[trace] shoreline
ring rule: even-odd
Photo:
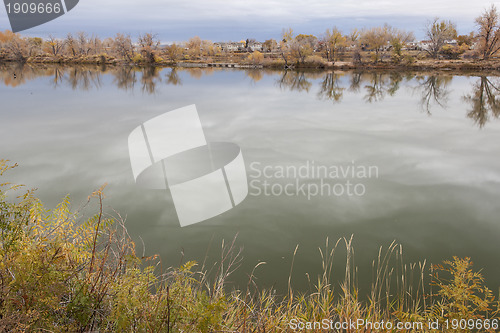
[[[29,58],[25,61],[19,61],[8,59],[0,59],[0,65],[14,64],[45,65],[66,65],[70,66],[79,65],[94,65],[144,67],[173,68],[177,67],[182,68],[222,68],[245,69],[267,69],[282,70],[305,71],[309,70],[328,71],[384,70],[411,71],[432,71],[452,74],[457,72],[462,74],[471,72],[496,76],[500,76],[500,60],[428,60],[418,60],[409,64],[396,63],[387,61],[383,62],[366,62],[356,63],[345,61],[338,61],[334,63],[316,64],[303,64],[299,63],[286,67],[281,63],[276,61],[272,61],[255,64],[244,62],[202,61],[180,61],[176,62],[168,61],[160,61],[152,63],[144,62],[131,62],[117,59],[105,56],[96,56],[83,59],[79,58]]]

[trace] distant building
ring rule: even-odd
[[[262,51],[263,49],[263,43],[259,42],[253,42],[249,44],[248,47],[251,51]]]
[[[414,42],[409,42],[409,44],[408,42],[404,48],[404,50],[409,51],[415,50],[419,50],[419,46],[418,43]]]
[[[430,50],[432,45],[432,41],[428,40],[422,40],[415,44],[416,45],[416,49],[421,50],[428,51]],[[457,40],[453,39],[454,40],[446,40],[444,41],[444,45],[457,46],[458,44]]]
[[[234,52],[239,51],[243,49],[244,45],[242,46],[240,42],[218,42],[216,43],[213,44],[217,46],[223,51],[226,52]]]
[[[427,51],[430,50],[432,43],[430,40],[422,40],[417,43],[418,49]]]
[[[245,46],[246,42],[245,41],[242,41],[238,42],[218,42],[213,44],[218,47],[223,51],[225,52],[229,52],[246,51]],[[263,43],[259,42],[251,42],[248,46],[248,50],[255,51],[262,51],[263,49]]]

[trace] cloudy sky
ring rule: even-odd
[[[311,0],[307,1],[289,0],[183,0],[179,1],[167,0],[80,0],[79,4],[66,15],[46,24],[24,31],[24,35],[46,36],[50,34],[63,37],[69,32],[85,31],[104,37],[112,36],[117,32],[129,33],[134,37],[143,32],[155,32],[164,42],[185,40],[195,35],[214,41],[224,41],[254,38],[261,40],[279,37],[283,27],[292,27],[296,33],[321,35],[326,29],[335,26],[346,32],[356,27],[360,28],[381,25],[387,23],[393,26],[414,31],[418,40],[424,38],[423,27],[427,20],[437,16],[446,19],[450,19],[457,23],[459,33],[468,33],[474,29],[474,18],[493,3],[500,9],[500,1],[477,0],[473,1],[457,0],[428,0],[412,1],[390,0],[373,1],[363,0]],[[0,10],[0,30],[10,29],[5,7]]]

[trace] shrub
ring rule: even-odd
[[[310,67],[321,68],[325,66],[326,64],[326,60],[320,56],[316,55],[310,55],[312,56],[308,56],[305,58],[304,65],[306,67]]]
[[[264,63],[262,64],[266,67],[275,68],[283,68],[285,65],[285,61],[282,59],[264,59]]]
[[[400,63],[403,57],[402,55],[396,54],[392,54],[391,57],[391,61],[396,64]]]
[[[470,258],[463,258],[453,257],[453,261],[445,261],[444,264],[433,266],[432,285],[437,286],[438,290],[438,300],[433,305],[430,312],[432,317],[437,315],[440,320],[448,319],[469,320],[486,319],[492,314],[497,314],[498,309],[492,311],[494,300],[491,290],[484,286],[484,278],[480,273],[472,271],[472,263]],[[445,275],[444,277],[439,275]]]
[[[467,48],[456,46],[448,45],[444,45],[441,49],[441,53],[445,59],[459,59],[462,54],[467,50]]]
[[[137,63],[141,63],[145,61],[143,57],[140,53],[136,53],[132,58],[132,62]]]
[[[257,51],[255,51],[252,53],[247,57],[247,61],[254,65],[262,64],[264,60],[264,56],[261,52]]]

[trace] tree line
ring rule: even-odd
[[[162,45],[157,35],[150,33],[140,34],[135,42],[130,35],[118,33],[112,38],[101,39],[97,36],[81,32],[74,34],[69,33],[64,39],[51,36],[45,39],[37,37],[23,37],[8,30],[0,33],[0,61],[57,60],[68,59],[97,62],[117,61],[131,63],[176,63],[180,61],[215,61],[219,60],[242,61],[252,64],[262,64],[265,60],[274,61],[288,67],[298,64],[315,63],[320,65],[328,62],[332,64],[341,59],[358,63],[367,58],[376,63],[388,58],[395,63],[415,61],[415,56],[433,58],[456,59],[460,58],[481,59],[489,59],[495,56],[500,48],[500,17],[497,8],[493,5],[486,9],[475,19],[476,30],[464,35],[458,35],[456,25],[453,21],[436,18],[427,22],[425,26],[425,41],[414,43],[415,37],[413,32],[386,25],[358,30],[357,28],[346,34],[336,27],[327,30],[319,37],[309,34],[295,34],[291,28],[284,29],[279,40],[269,39],[259,44],[252,38],[240,43],[237,48],[226,48],[224,43],[216,43],[196,37],[184,42]],[[232,55],[238,55],[233,60]]]

